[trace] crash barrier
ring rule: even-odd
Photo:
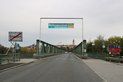
[[[33,58],[34,54],[35,53],[21,53],[20,56],[20,58]]]
[[[88,57],[91,58],[98,59],[105,60],[105,59],[107,56],[107,54],[105,53],[88,53]]]
[[[65,51],[64,49],[58,47],[43,41],[39,40],[37,40],[36,43],[36,48],[37,54],[34,56],[37,57],[35,56],[40,57],[44,57],[48,56],[55,55],[62,53],[66,52]]]
[[[113,56],[109,56],[109,54],[105,53],[101,54],[103,53],[88,53],[88,58],[99,59],[108,61],[113,62],[119,63],[123,63],[123,57],[119,56],[120,55]]]
[[[123,57],[119,55],[114,55],[116,56],[108,56],[106,57],[106,61],[114,62],[123,63]]]
[[[0,54],[0,64],[5,63],[9,63],[17,61],[21,60],[20,59],[20,53],[13,53],[9,54],[6,54],[8,55],[2,54]]]

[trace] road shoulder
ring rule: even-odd
[[[123,74],[123,65],[121,64],[108,62],[103,60],[95,59],[87,59],[85,60],[81,60],[86,64],[94,71],[96,72],[94,73],[97,73],[101,78],[105,80],[105,82],[119,82],[123,81],[123,76],[122,78]]]

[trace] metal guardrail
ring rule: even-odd
[[[107,61],[114,62],[123,63],[123,58],[122,58],[119,56],[109,56],[109,54],[103,53],[104,54],[100,53],[88,53],[88,57],[96,59],[106,60]]]
[[[39,40],[37,40],[36,43],[36,47],[37,55],[35,56],[45,57],[46,56],[55,55],[60,53],[64,53],[66,51],[63,49],[58,47],[43,41]]]
[[[0,64],[4,63],[4,62],[8,63],[18,61],[20,60],[20,53],[15,53],[11,54],[7,54],[9,55],[1,54],[0,55]]]
[[[106,60],[104,59],[108,56],[107,55],[106,53],[101,54],[103,53],[88,53],[88,57],[96,59]]]
[[[106,57],[106,59],[105,57],[106,61],[115,62],[123,63],[123,58],[119,57]]]
[[[0,63],[1,65],[4,60],[5,62],[5,58],[8,56],[6,55],[0,54]],[[7,60],[8,59],[6,59],[6,60]]]

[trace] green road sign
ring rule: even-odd
[[[48,23],[48,28],[74,28],[74,23]]]

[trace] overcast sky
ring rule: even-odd
[[[123,0],[0,0],[0,44],[2,44],[6,46],[10,45],[9,41],[8,40],[8,31],[22,31],[23,33],[23,42],[19,43],[23,46],[32,44],[36,42],[36,38],[37,40],[39,38],[40,20],[41,17],[76,17],[83,18],[84,20],[84,39],[91,40],[95,39],[98,35],[102,35],[106,38],[116,35],[117,36],[123,36]],[[49,43],[54,43],[58,44],[58,43],[62,42],[62,44],[66,44],[70,43],[74,38],[76,43],[80,41],[81,37],[80,35],[80,39],[75,39],[75,38],[72,33],[71,35],[68,30],[68,32],[62,30],[63,35],[59,33],[61,35],[54,38],[49,37],[49,35],[52,35],[48,32],[45,32],[46,35],[47,33],[47,40],[45,40],[51,42]],[[57,30],[55,35],[57,35],[59,31],[58,32]],[[66,34],[66,39],[65,37]]]

